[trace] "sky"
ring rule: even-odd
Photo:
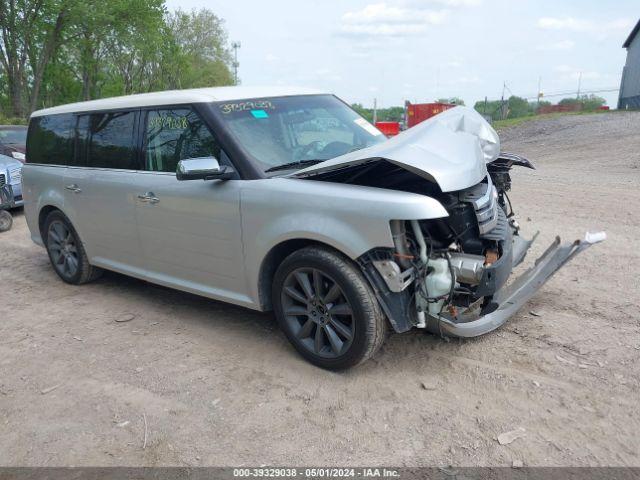
[[[469,106],[484,98],[499,99],[503,93],[535,98],[539,87],[546,99],[555,102],[564,97],[551,95],[571,91],[566,96],[576,96],[579,80],[581,92],[619,88],[621,73],[626,57],[622,44],[640,17],[639,0],[323,0],[167,0],[168,9],[208,8],[224,20],[230,41],[238,41],[239,79],[244,86],[289,85],[311,87],[336,94],[347,102],[372,106],[375,98],[379,107],[402,105],[404,101],[427,102],[444,97],[460,96]],[[617,92],[601,92],[611,107],[617,104]]]

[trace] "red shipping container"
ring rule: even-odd
[[[419,123],[440,113],[448,109],[455,107],[455,104],[437,103],[413,104],[408,102],[406,103],[407,121],[407,128],[413,127]]]
[[[382,133],[388,137],[394,136],[400,134],[400,122],[384,121],[379,121],[374,124]]]

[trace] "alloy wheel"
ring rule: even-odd
[[[49,226],[47,237],[47,246],[51,255],[54,267],[63,275],[68,278],[72,278],[78,272],[79,262],[77,247],[74,235],[66,225],[61,220],[54,220]]]
[[[284,316],[293,333],[306,350],[314,354],[326,358],[335,358],[347,352],[355,336],[355,323],[352,309],[348,302],[342,289],[333,279],[319,269],[313,268],[299,268],[289,273],[285,280],[281,294],[281,299]]]

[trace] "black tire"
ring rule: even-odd
[[[5,210],[0,210],[0,232],[4,232],[8,231],[12,228],[13,220],[11,213]]]
[[[70,284],[79,285],[95,280],[102,274],[103,270],[90,264],[83,245],[76,231],[71,223],[63,213],[57,210],[50,213],[45,220],[42,235],[53,269],[63,281]]]
[[[313,364],[324,369],[337,370],[349,368],[364,362],[376,353],[386,338],[387,323],[373,291],[359,269],[346,257],[328,248],[312,246],[304,248],[291,254],[279,266],[273,279],[272,300],[277,320],[290,342],[303,357]]]

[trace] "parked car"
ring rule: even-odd
[[[532,241],[522,238],[506,195],[511,186],[510,169],[514,166],[533,168],[528,159],[501,152],[497,134],[475,110],[456,107],[389,139],[335,96],[304,89],[225,87],[144,94],[72,104],[34,112],[30,121],[23,180],[26,218],[33,240],[47,249],[54,270],[66,283],[81,284],[96,279],[105,268],[158,284],[263,311],[272,310],[293,346],[311,363],[329,369],[347,368],[368,359],[382,345],[388,328],[400,333],[419,327],[442,335],[465,337],[480,335],[499,327],[524,304],[551,275],[575,255],[605,237],[601,232],[569,244],[553,243],[535,265],[506,287],[512,269],[521,262]]]
[[[22,196],[21,175],[22,163],[13,158],[0,154],[0,232],[6,231],[10,229],[13,222],[12,217],[8,210],[17,207],[22,206],[23,202]]]
[[[13,208],[23,206],[22,186],[21,184],[23,164],[19,161],[13,158],[0,154],[0,187],[4,187],[7,194],[8,204],[8,208]]]
[[[26,146],[27,127],[23,126],[4,125],[0,125],[0,154],[14,158],[24,163],[25,158]]]

